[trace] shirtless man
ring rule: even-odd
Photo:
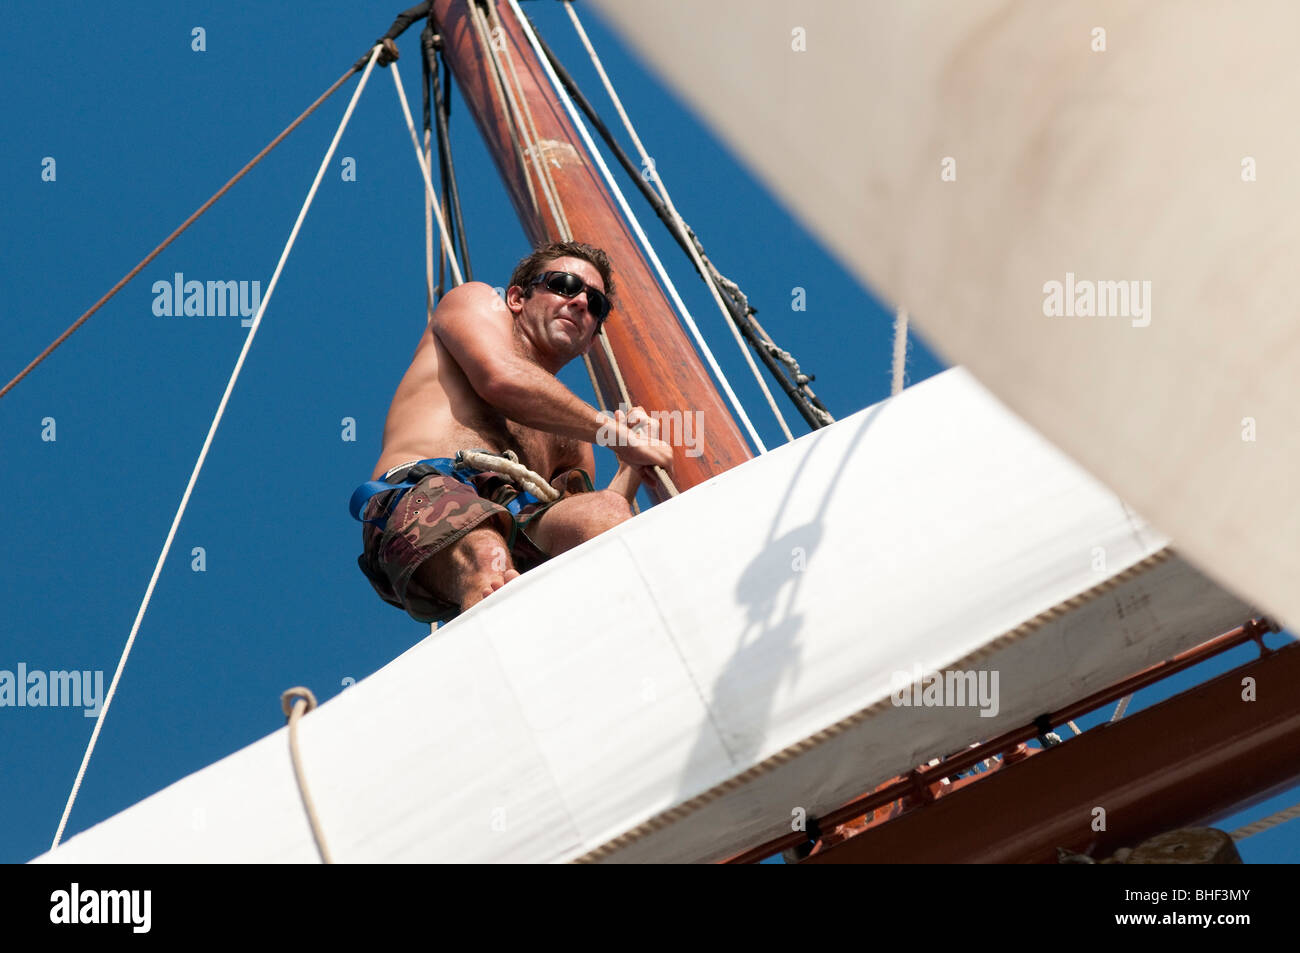
[[[631,518],[631,504],[647,467],[671,467],[672,449],[656,437],[654,424],[640,407],[610,418],[575,396],[554,377],[565,364],[588,351],[607,314],[614,284],[605,252],[578,242],[556,243],[541,247],[517,265],[503,301],[489,285],[471,281],[447,293],[436,308],[390,406],[374,478],[386,484],[415,483],[408,489],[385,490],[356,505],[365,524],[359,565],[380,596],[421,622],[444,621],[482,600],[527,569]],[[483,449],[496,454],[515,450],[520,462],[564,494],[557,502],[543,505],[501,476],[462,469],[456,479],[445,460],[463,449]],[[606,491],[593,491],[594,443],[602,431],[621,466]]]

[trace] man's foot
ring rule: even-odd
[[[461,605],[462,612],[486,598],[501,588],[507,583],[519,577],[519,572],[511,568],[504,572],[478,582],[476,596],[473,589],[468,593]]]

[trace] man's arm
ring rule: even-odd
[[[515,353],[512,315],[490,285],[471,281],[448,292],[437,307],[430,328],[456,360],[477,394],[507,417],[531,428],[592,443],[605,442],[623,462],[635,464],[671,465],[671,447],[628,429],[626,424],[604,414],[581,400],[550,374]]]

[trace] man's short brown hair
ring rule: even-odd
[[[518,285],[528,294],[530,289],[530,281],[545,270],[542,266],[556,258],[569,257],[585,260],[596,268],[603,281],[605,295],[613,301],[614,285],[610,260],[602,249],[581,242],[571,241],[556,241],[537,246],[533,252],[518,263],[512,273],[508,287]]]

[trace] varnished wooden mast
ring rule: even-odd
[[[536,126],[538,139],[574,239],[604,248],[613,262],[617,287],[616,308],[604,328],[633,402],[653,411],[701,412],[702,433],[693,433],[700,455],[687,455],[681,440],[674,441],[674,478],[682,491],[751,457],[749,448],[696,354],[628,230],[592,159],[550,86],[543,69],[508,5],[497,5],[501,30],[491,38],[501,60],[512,60],[522,92]],[[533,162],[522,163],[511,132],[510,109],[494,79],[492,59],[479,40],[465,0],[434,0],[433,7],[446,57],[502,177],[528,237],[535,243],[563,238],[544,196],[543,185]],[[612,367],[598,342],[590,353],[602,397],[607,407],[616,408],[621,399]],[[659,486],[650,486],[651,493],[662,500]],[[506,82],[515,80],[506,65]]]

